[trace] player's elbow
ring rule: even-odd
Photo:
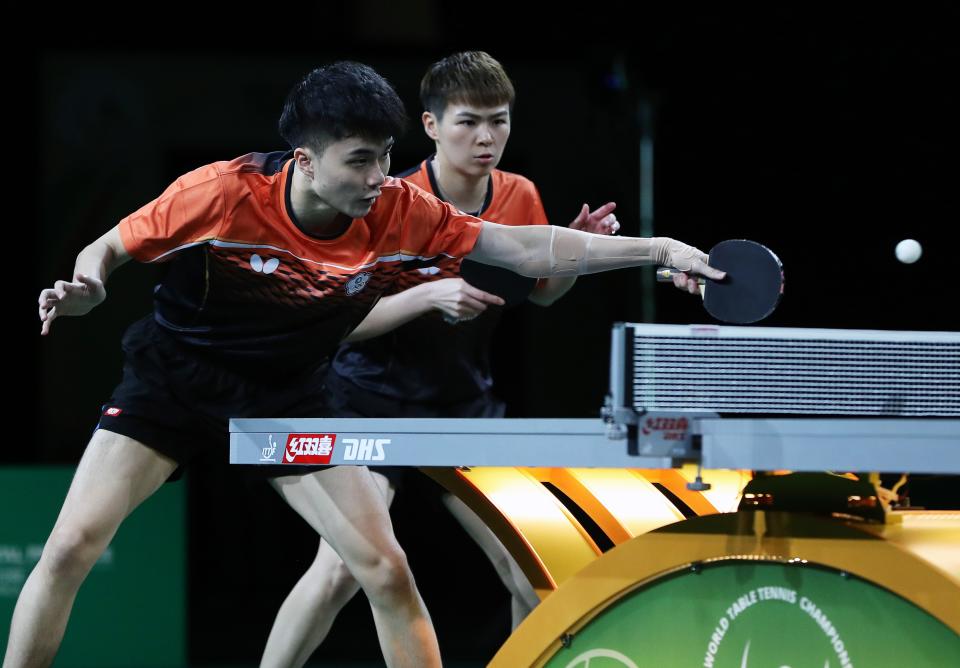
[[[533,293],[528,297],[528,301],[538,306],[543,307],[547,307],[551,306],[555,303],[556,299]]]

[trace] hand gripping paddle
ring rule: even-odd
[[[726,273],[726,277],[721,281],[699,278],[705,308],[710,315],[722,322],[737,324],[748,324],[762,320],[774,311],[782,297],[784,282],[783,268],[779,259],[771,250],[756,242],[743,239],[721,241],[711,249],[709,255],[709,265]],[[670,281],[678,269],[661,267],[657,269],[657,281]]]

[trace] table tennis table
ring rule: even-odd
[[[425,466],[435,467],[526,466],[669,468],[693,461],[705,468],[813,471],[828,470],[960,474],[960,333],[664,325],[618,323],[612,330],[609,393],[597,419],[378,419],[310,418],[233,419],[230,423],[230,462],[235,464]]]

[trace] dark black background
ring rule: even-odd
[[[394,83],[414,121],[394,151],[394,171],[411,166],[432,150],[419,128],[418,82],[428,64],[456,50],[487,49],[504,64],[518,91],[510,142],[500,167],[534,179],[553,224],[569,223],[582,204],[616,200],[624,234],[639,234],[638,105],[645,100],[655,109],[655,232],[708,248],[724,238],[749,237],[774,248],[786,266],[786,294],[770,326],[958,330],[953,233],[960,215],[957,193],[957,9],[946,1],[880,11],[868,5],[817,11],[800,2],[748,10],[622,6],[558,15],[556,7],[522,17],[514,6],[459,6],[422,2],[270,7],[246,19],[173,15],[167,9],[129,26],[76,9],[65,13],[9,64],[24,81],[6,104],[24,122],[8,127],[17,188],[27,208],[8,219],[8,227],[35,231],[34,246],[18,248],[20,273],[13,285],[17,356],[35,360],[20,385],[33,410],[33,437],[4,449],[6,462],[77,462],[102,402],[120,376],[119,336],[126,324],[149,310],[153,268],[126,266],[110,282],[110,299],[87,318],[58,322],[53,336],[40,341],[34,307],[40,289],[69,276],[77,251],[186,171],[210,161],[283,147],[275,123],[288,86],[317,64],[347,58],[368,62]],[[190,506],[190,659],[196,663],[255,663],[278,604],[313,556],[315,537],[273,492],[209,464],[187,478]],[[516,416],[595,416],[605,391],[610,324],[642,318],[640,269],[582,278],[570,294],[548,311],[527,305],[508,314],[495,342],[499,390]],[[412,489],[395,503],[394,520],[449,659],[486,661],[508,634],[508,602],[491,569],[427,490]],[[321,657],[330,661],[379,656],[369,612],[359,596],[338,621]],[[698,301],[661,285],[655,292],[657,322],[709,322]],[[913,266],[894,259],[895,242],[910,236],[922,242],[925,255]],[[10,23],[36,26],[37,16]]]

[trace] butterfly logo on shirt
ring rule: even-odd
[[[274,273],[280,264],[279,258],[270,258],[265,261],[257,254],[253,254],[250,260],[250,266],[255,272],[267,274]]]

